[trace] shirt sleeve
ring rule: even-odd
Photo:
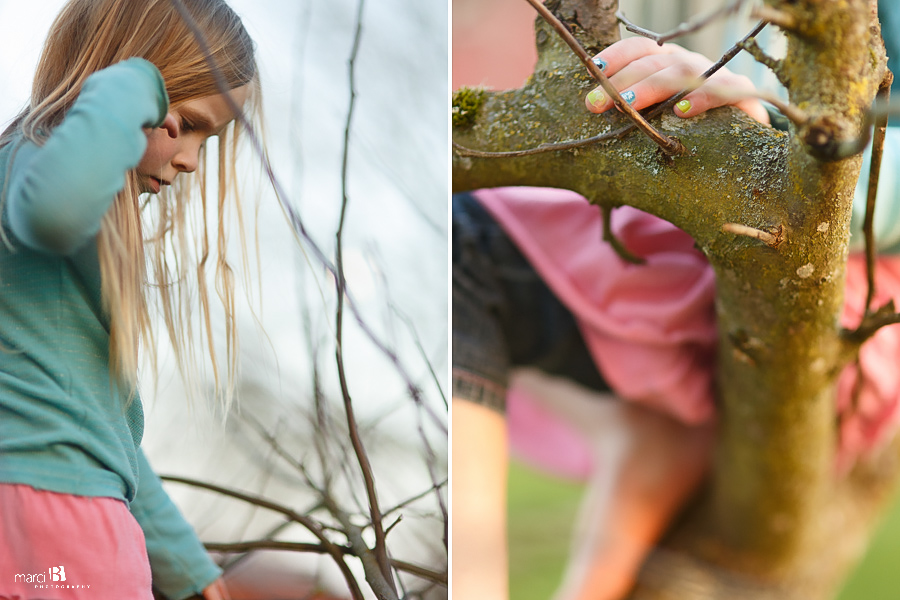
[[[202,590],[222,575],[222,570],[214,563],[197,537],[195,532],[163,489],[161,482],[150,466],[143,452],[139,450],[138,458],[140,479],[135,500],[131,505],[131,511],[143,530],[151,566],[153,585],[171,600],[182,600],[196,594],[201,594]]]
[[[160,126],[168,111],[168,98],[162,76],[153,64],[141,58],[131,58],[90,75],[85,81],[78,97],[64,118],[41,147],[27,140],[18,146],[13,159],[6,207],[9,226],[16,238],[30,248],[58,255],[70,255],[98,233],[101,220],[118,192],[124,188],[126,172],[138,165],[148,144],[143,128]]]

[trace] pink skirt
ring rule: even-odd
[[[0,600],[152,600],[150,568],[142,530],[123,501],[111,498],[79,496],[38,490],[26,485],[0,483]]]

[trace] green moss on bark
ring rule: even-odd
[[[452,102],[452,120],[454,128],[464,128],[469,127],[475,123],[480,109],[483,105],[485,100],[485,91],[481,88],[477,88],[461,87],[453,93]]]

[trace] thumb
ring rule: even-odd
[[[180,130],[176,118],[170,113],[168,113],[160,127],[166,130],[170,138],[174,139],[178,137]]]

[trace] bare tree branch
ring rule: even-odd
[[[628,31],[653,40],[659,45],[676,38],[696,32],[710,24],[717,19],[725,17],[735,13],[743,6],[746,0],[732,0],[730,3],[708,14],[697,17],[680,24],[675,28],[663,34],[656,33],[638,26],[632,22],[620,11],[616,13],[616,17],[625,27]]]
[[[758,62],[769,68],[778,79],[785,87],[789,87],[790,83],[784,72],[782,65],[782,61],[769,56],[757,43],[754,36],[741,42],[742,48],[745,50]]]
[[[752,13],[754,17],[765,21],[770,24],[774,25],[785,31],[791,31],[796,29],[797,25],[797,19],[793,15],[781,10],[763,4],[753,9]]]
[[[346,285],[343,267],[343,230],[349,199],[347,184],[351,125],[356,96],[355,81],[355,63],[361,40],[364,0],[359,0],[357,7],[356,24],[353,45],[348,63],[348,70],[350,98],[344,134],[341,177],[342,202],[338,229],[336,235],[336,259],[337,275],[335,282],[337,287],[336,332],[336,341],[335,350],[340,384],[351,442],[365,482],[365,488],[369,503],[370,515],[375,537],[375,556],[382,575],[395,597],[396,590],[391,571],[385,541],[385,537],[372,468],[360,436],[352,404],[343,357],[343,302]],[[366,566],[367,578],[372,585],[373,583],[369,573],[370,568]],[[389,590],[376,590],[379,595],[387,594]],[[335,505],[333,513],[342,514]],[[366,556],[361,556],[362,561],[367,565]],[[355,536],[350,540],[356,544]],[[347,527],[351,525],[348,518]]]
[[[609,206],[602,206],[601,209],[603,216],[602,220],[603,226],[602,239],[609,244],[620,257],[627,262],[634,264],[645,264],[645,259],[633,254],[617,239],[613,233],[611,224],[612,218],[612,212],[613,208]]]
[[[179,483],[207,490],[282,514],[292,521],[302,525],[319,540],[326,551],[334,560],[345,579],[354,600],[363,600],[363,596],[354,576],[343,559],[343,553],[338,545],[334,544],[325,534],[322,524],[308,516],[300,514],[289,508],[269,500],[220,486],[189,478],[174,476],[166,476],[161,475],[160,480]]]
[[[875,274],[876,246],[874,238],[873,225],[875,209],[886,130],[889,115],[885,113],[876,117],[868,183],[866,209],[863,228],[865,240],[865,246],[867,273],[867,295],[864,307],[864,312],[869,313],[875,293]],[[894,75],[888,70],[878,90],[877,100],[887,105],[890,101],[890,93]]]
[[[322,544],[295,542],[289,542],[266,539],[229,543],[207,543],[203,545],[211,552],[234,553],[241,553],[259,550],[280,550],[324,554],[328,554],[328,550]],[[397,570],[412,574],[435,583],[446,586],[448,582],[447,573],[438,572],[409,562],[392,559],[391,564]],[[348,546],[337,546],[346,555],[355,556],[354,549]]]

